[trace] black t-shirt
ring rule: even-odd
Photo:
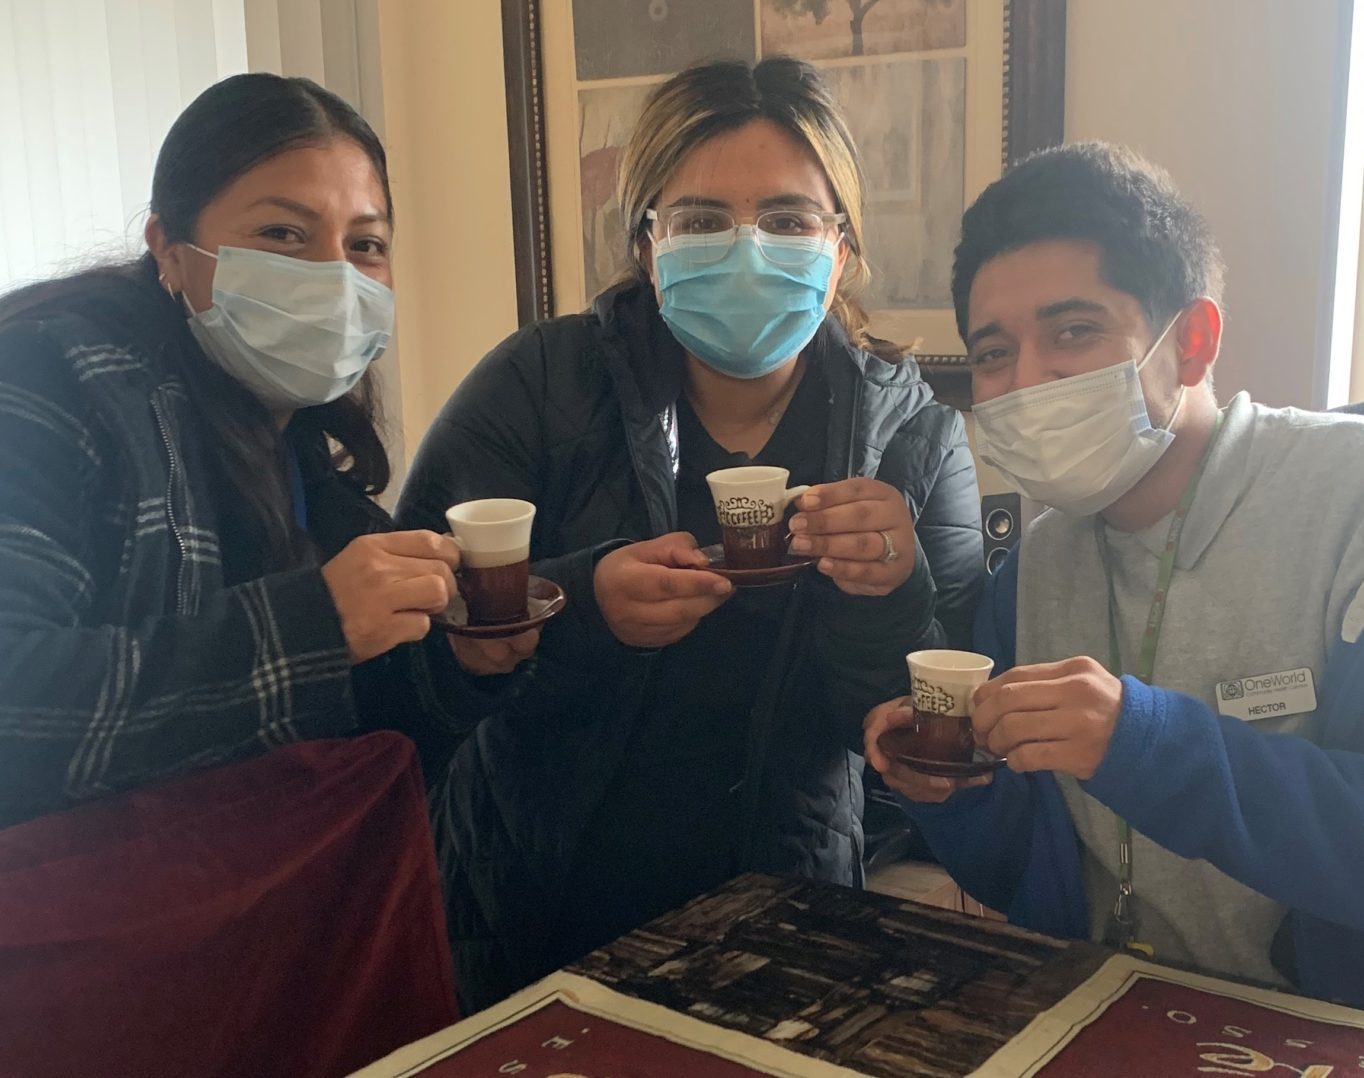
[[[599,809],[570,882],[566,930],[568,949],[575,953],[591,949],[731,878],[736,873],[740,798],[737,787],[743,778],[751,713],[761,681],[766,674],[792,589],[788,585],[740,590],[685,637],[662,651],[655,661],[640,722],[629,745],[622,770]],[[828,422],[828,387],[815,364],[810,365],[768,443],[755,457],[727,451],[713,440],[685,399],[678,401],[679,471],[676,487],[679,527],[692,533],[703,547],[721,538],[706,474],[718,469],[757,463],[789,468],[791,485],[817,483],[823,478]]]

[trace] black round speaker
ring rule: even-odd
[[[1017,544],[1021,536],[1022,508],[1019,495],[1011,493],[984,495],[981,507],[981,522],[986,568],[990,574],[996,573],[1007,557],[1010,549]]]
[[[1011,534],[1016,526],[1015,516],[1006,508],[995,508],[988,514],[985,524],[986,533],[992,540],[999,541],[1006,540]]]

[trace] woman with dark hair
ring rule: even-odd
[[[437,848],[446,863],[450,929],[465,1000],[479,1006],[748,868],[857,884],[861,881],[861,718],[882,692],[903,692],[907,651],[965,643],[983,571],[976,479],[960,416],[934,400],[911,357],[872,336],[855,293],[867,279],[861,167],[846,123],[815,68],[790,58],[695,67],[660,85],[650,97],[623,156],[619,186],[630,272],[584,312],[524,328],[483,359],[446,405],[421,446],[396,513],[403,526],[436,527],[446,504],[483,496],[522,497],[539,505],[531,541],[535,571],[567,589],[578,621],[550,623],[522,697],[459,744],[445,789],[435,793]],[[791,551],[815,558],[815,568],[787,586],[734,590],[697,549],[721,538],[706,474],[751,463],[788,469],[792,483],[813,485],[797,503]]]
[[[383,147],[365,121],[342,100],[309,81],[255,73],[227,79],[202,93],[173,124],[156,162],[144,257],[25,287],[0,298],[0,775],[0,827],[183,770],[255,754],[284,743],[384,726],[436,744],[453,715],[461,674],[442,635],[419,647],[452,593],[458,554],[450,540],[428,531],[398,532],[369,497],[385,489],[390,468],[378,434],[371,363],[385,350],[394,317],[389,256],[393,214]],[[471,669],[509,669],[534,640],[485,654],[465,654]]]

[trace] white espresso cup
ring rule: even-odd
[[[804,485],[788,488],[789,470],[771,466],[745,466],[714,471],[707,475],[724,544],[726,567],[732,569],[757,569],[770,568],[780,564],[787,546],[786,511],[791,502],[810,488]]]
[[[906,657],[910,676],[914,725],[894,731],[901,753],[926,760],[965,762],[971,761],[975,748],[970,719],[974,691],[989,679],[994,662],[988,656],[957,650],[925,650],[911,653]]]
[[[466,502],[448,508],[446,517],[455,541],[461,552],[459,583],[471,624],[491,624],[524,620],[528,615],[529,553],[531,530],[536,510],[534,504],[523,500],[496,498]]]

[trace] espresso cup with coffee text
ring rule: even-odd
[[[471,625],[486,625],[519,621],[528,618],[529,562],[530,535],[536,509],[533,503],[517,499],[494,498],[466,502],[450,507],[445,514],[452,534],[461,554],[458,582]]]
[[[882,751],[921,760],[950,763],[969,763],[976,749],[970,718],[974,691],[989,679],[994,662],[989,657],[971,652],[939,649],[913,652],[907,656],[911,687],[911,724],[890,729],[881,737]]]
[[[726,569],[764,569],[779,566],[787,549],[788,532],[785,519],[787,509],[792,501],[808,490],[808,486],[786,487],[790,477],[788,469],[768,466],[745,466],[714,471],[707,475],[723,540]]]

